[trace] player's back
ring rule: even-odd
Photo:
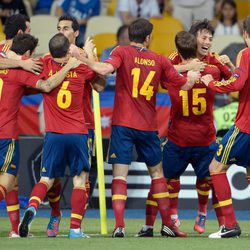
[[[75,133],[88,134],[83,113],[83,95],[85,82],[91,80],[95,76],[94,72],[89,69],[86,65],[81,64],[80,66],[76,68],[69,71],[66,77],[62,83],[56,88],[49,93],[43,93],[44,101],[44,106],[45,122],[46,132],[67,133]],[[44,74],[46,79],[47,78],[54,74],[62,68],[62,65],[54,61],[52,58],[46,57],[43,62],[44,68],[43,74]]]
[[[112,125],[119,125],[146,131],[157,131],[156,110],[155,111],[156,94],[158,86],[163,76],[163,71],[170,63],[166,58],[144,48],[132,46],[117,46],[112,52],[110,56],[106,61],[111,63],[117,69],[116,86],[116,91]]]
[[[238,58],[241,62],[239,66],[245,72],[247,79],[243,87],[239,92],[239,105],[238,110],[235,121],[236,126],[240,129],[240,131],[250,134],[250,125],[249,127],[250,121],[250,72],[250,48],[246,48],[239,52]]]
[[[206,87],[201,81],[197,81],[193,87],[190,91],[179,90],[170,85],[168,87],[168,91],[170,96],[171,102],[171,106],[169,127],[167,136],[171,141],[180,146],[206,146],[210,144],[215,140],[216,136],[216,132],[214,127],[213,116],[213,107],[215,92]],[[201,75],[211,74],[215,79],[220,80],[220,71],[216,66],[212,65],[207,65]]]

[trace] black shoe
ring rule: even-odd
[[[236,224],[235,227],[231,228],[228,228],[224,226],[221,226],[219,231],[211,234],[210,233],[209,238],[224,238],[239,237],[241,234],[241,230],[238,224]]]
[[[114,237],[123,238],[125,235],[125,231],[123,227],[118,227],[114,229],[112,236],[114,239]]]
[[[181,231],[178,226],[173,225],[170,227],[171,226],[162,225],[161,234],[162,236],[169,237],[187,237],[187,233]]]
[[[153,228],[150,228],[144,229],[144,227],[134,236],[137,237],[153,237]]]
[[[20,237],[27,237],[29,233],[29,231],[30,225],[33,220],[36,213],[35,209],[33,208],[35,207],[29,207],[25,212],[20,224],[19,225],[19,233]]]

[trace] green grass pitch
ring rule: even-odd
[[[70,250],[78,249],[85,250],[110,250],[114,249],[119,250],[127,249],[125,250],[137,249],[150,250],[165,249],[170,250],[172,249],[177,250],[182,249],[189,250],[225,250],[245,250],[250,249],[250,221],[239,221],[242,231],[242,235],[240,238],[226,239],[208,239],[207,237],[209,233],[215,232],[218,228],[216,221],[208,220],[207,222],[206,233],[199,235],[193,231],[193,220],[182,220],[181,229],[189,233],[189,238],[167,238],[161,237],[159,233],[160,229],[160,222],[158,219],[155,229],[155,237],[151,238],[135,238],[134,235],[140,229],[144,222],[142,219],[126,219],[126,238],[111,238],[111,233],[113,229],[114,221],[112,220],[108,220],[108,235],[100,235],[100,223],[98,219],[85,219],[83,223],[84,231],[90,235],[91,239],[68,239],[67,235],[69,223],[69,218],[63,218],[60,225],[60,236],[56,238],[47,238],[45,234],[45,230],[49,219],[43,218],[36,218],[32,224],[31,232],[35,237],[26,238],[10,239],[7,237],[10,225],[9,224],[8,218],[0,218],[0,249],[9,250],[13,249],[28,250],[30,249],[34,250],[47,249]]]

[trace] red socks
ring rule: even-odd
[[[198,210],[200,214],[201,213],[205,215],[207,214],[207,208],[209,195],[210,189],[210,181],[204,178],[205,179],[199,179],[197,178],[196,184],[196,188],[198,196],[198,202],[199,206]]]
[[[7,209],[10,221],[12,227],[12,231],[13,231],[16,233],[18,233],[18,226],[20,222],[20,213],[19,211],[20,209],[18,195],[18,186],[15,186],[12,191],[7,194],[5,198],[6,202]]]
[[[231,193],[231,189],[225,172],[221,173],[211,173],[211,176],[214,188],[218,201],[219,201],[219,205],[221,209],[222,215],[225,216],[225,226],[231,228],[235,226],[237,222],[235,217],[234,210],[232,202]]]
[[[166,180],[164,177],[163,177],[156,179],[152,179],[151,186],[151,190],[150,190],[154,199],[156,200],[161,216],[162,220],[162,224],[167,225],[167,226],[171,225],[171,220],[169,210],[169,195]]]
[[[168,188],[169,194],[170,211],[170,215],[178,215],[178,197],[180,190],[180,179],[171,179],[167,181]]]
[[[83,213],[83,218],[84,218],[87,208],[89,204],[88,205],[89,200],[90,188],[90,184],[88,181],[85,185],[86,191],[87,200],[86,203]]]
[[[48,190],[48,184],[45,182],[41,181],[35,185],[31,193],[28,207],[30,207],[32,206],[37,210],[40,204],[44,199]]]
[[[70,229],[76,229],[81,228],[81,223],[83,218],[83,214],[85,207],[87,199],[86,191],[85,188],[76,187],[78,188],[74,188],[72,192],[71,203],[71,216],[70,225]]]
[[[158,212],[158,206],[156,201],[153,197],[151,191],[149,191],[148,196],[146,202],[146,220],[145,225],[150,226],[154,227],[153,226]]]
[[[127,196],[127,184],[125,180],[119,179],[113,179],[112,184],[112,205],[116,222],[116,228],[119,227],[125,227],[124,218],[124,213]]]
[[[47,194],[48,199],[50,204],[51,210],[51,215],[54,216],[60,216],[60,200],[61,188],[61,184],[60,179],[55,179],[53,186],[52,186]]]

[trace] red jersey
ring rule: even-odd
[[[250,134],[250,80],[249,75],[250,77],[250,48],[247,48],[239,52],[237,59],[237,66],[240,67],[236,69],[234,75],[227,81],[221,82],[215,81],[209,82],[209,88],[213,89],[213,90],[221,93],[225,93],[235,91],[239,91],[239,102],[238,111],[235,120],[235,124],[240,130],[240,131],[245,133]]]
[[[168,92],[170,96],[172,106],[171,104],[169,127],[167,135],[168,139],[177,145],[182,147],[201,146],[207,146],[211,144],[216,138],[216,131],[214,126],[213,117],[213,109],[214,97],[216,92],[208,88],[200,81],[197,81],[191,90],[186,91],[177,89],[172,86],[168,86]],[[214,79],[220,79],[220,71],[216,66],[212,65],[207,65],[201,75],[211,74]]]
[[[45,129],[46,132],[52,132],[64,134],[69,133],[75,133],[88,134],[88,131],[85,122],[83,111],[83,98],[84,88],[86,81],[90,81],[96,74],[85,65],[81,64],[80,66],[70,71],[69,72],[63,82],[56,88],[49,93],[43,93],[44,103]],[[57,63],[53,59],[49,57],[45,57],[43,61],[43,65],[44,69],[43,73],[45,76],[47,78],[54,74],[62,68],[61,64]]]
[[[5,69],[0,71],[0,138],[9,138],[17,139],[19,133],[17,123],[18,114],[20,107],[20,103],[21,99],[25,92],[26,86],[29,86],[35,88],[37,82],[41,77],[29,72],[23,70],[15,69]]]
[[[86,125],[88,129],[94,129],[94,115],[92,109],[91,101],[92,93],[92,87],[90,83],[89,83],[85,85],[85,88],[83,96],[83,100],[84,104],[83,109],[85,121]]]
[[[115,70],[117,70],[116,83],[116,89],[112,125],[117,125],[124,126],[144,131],[157,131],[156,108],[156,93],[160,82],[165,82],[167,81],[173,84],[178,89],[186,83],[187,79],[179,74],[173,67],[168,59],[149,50],[133,46],[117,46],[112,52],[109,57],[105,62],[112,64]]]
[[[212,65],[217,66],[220,72],[220,80],[223,79],[228,79],[232,76],[232,72],[230,68],[226,65],[221,62],[217,53],[212,52],[202,58],[202,59],[200,60],[209,65]],[[182,61],[180,54],[177,52],[173,52],[169,57],[169,58],[173,65],[177,65],[181,63]]]

